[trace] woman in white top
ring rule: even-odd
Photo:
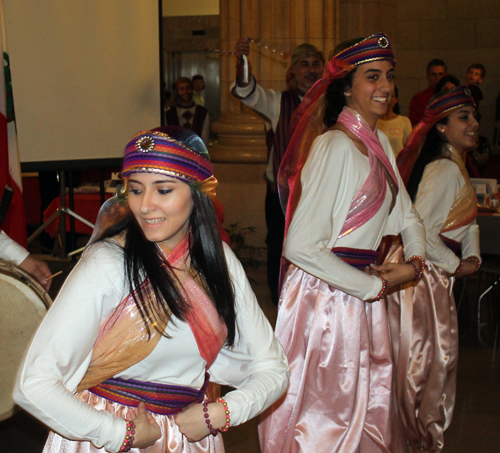
[[[200,138],[188,130],[166,126],[162,131],[144,131],[135,135],[126,146],[123,169],[128,198],[111,205],[101,221],[105,228],[87,249],[66,282],[35,336],[19,372],[14,397],[16,402],[52,429],[44,452],[122,452],[139,449],[148,453],[173,452],[224,452],[220,431],[244,422],[260,413],[285,391],[288,381],[288,369],[284,354],[258,305],[240,264],[229,248],[221,242],[211,197],[215,196],[216,181],[208,154]],[[238,388],[217,401],[209,401],[205,395],[209,381]]]
[[[427,106],[423,118],[409,137],[408,144],[398,157],[401,174],[426,230],[426,268],[422,279],[388,296],[388,302],[394,353],[397,364],[397,386],[398,404],[408,441],[415,451],[440,452],[444,445],[443,434],[451,421],[455,402],[458,349],[458,334],[457,317],[452,290],[454,279],[474,273],[480,266],[479,231],[476,223],[477,201],[464,164],[465,155],[474,145],[478,126],[474,101],[468,88],[460,86],[449,91],[436,95]],[[393,251],[391,261],[397,260],[397,251]],[[460,248],[462,258],[457,257]]]
[[[324,77],[308,92],[292,120],[294,132],[280,171],[280,185],[285,178],[289,189],[287,205],[287,234],[284,250],[287,267],[280,299],[276,333],[286,352],[290,364],[291,380],[286,395],[266,412],[259,427],[261,450],[266,453],[311,452],[320,453],[399,452],[405,445],[393,437],[399,422],[391,409],[392,365],[387,315],[383,298],[388,288],[415,279],[415,268],[419,271],[425,247],[424,231],[397,172],[394,155],[386,136],[376,129],[377,119],[386,112],[393,85],[395,59],[387,37],[380,33],[364,39],[358,39],[342,44],[326,67]],[[405,240],[405,251],[412,264],[373,265],[383,236],[401,232]]]

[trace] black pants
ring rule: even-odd
[[[272,184],[268,183],[265,202],[265,214],[268,233],[267,231],[266,243],[268,248],[267,261],[267,271],[268,283],[271,293],[272,300],[275,305],[278,305],[279,297],[279,279],[281,258],[283,247],[285,223],[285,217],[281,207],[278,194],[274,189]]]

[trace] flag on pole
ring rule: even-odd
[[[24,207],[22,193],[22,184],[15,118],[12,84],[8,51],[3,0],[0,0],[0,50],[3,54],[4,71],[0,71],[0,194],[8,183],[15,191],[10,207],[3,224],[2,229],[13,239],[22,245],[27,247],[27,238]]]

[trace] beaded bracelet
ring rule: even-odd
[[[224,427],[219,429],[220,432],[227,432],[230,426],[230,412],[228,408],[227,404],[223,398],[219,397],[216,400],[216,402],[220,402],[223,404],[225,412],[226,419]]]
[[[132,447],[133,441],[134,441],[135,429],[135,425],[133,421],[126,421],[126,433],[124,441],[118,453],[122,453],[129,452]]]
[[[382,288],[377,297],[373,299],[374,302],[377,301],[381,300],[386,294],[389,288],[388,282],[382,277],[380,277],[382,281]]]
[[[423,258],[419,256],[415,255],[413,255],[405,261],[406,264],[410,264],[413,268],[415,273],[415,276],[414,281],[418,281],[421,277],[424,271],[425,267],[425,262]],[[421,263],[421,267],[419,271],[416,265],[411,262],[415,259],[418,259]]]
[[[214,437],[217,436],[218,432],[218,431],[214,429],[209,419],[208,408],[209,401],[207,400],[206,399],[203,403],[203,409],[205,420],[206,423],[210,432]]]
[[[460,262],[456,269],[452,275],[453,276],[454,276],[460,273],[462,270],[464,266],[464,261],[462,260],[460,260]]]
[[[466,260],[470,262],[474,262],[476,263],[476,267],[475,271],[478,271],[480,269],[481,265],[481,263],[479,259],[475,256],[470,256],[472,257],[468,257]]]

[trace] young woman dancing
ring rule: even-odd
[[[307,93],[294,120],[294,132],[280,171],[280,188],[287,204],[287,235],[283,252],[288,266],[285,274],[278,315],[276,333],[286,351],[290,365],[291,379],[287,394],[268,411],[260,426],[261,446],[265,453],[311,452],[320,453],[397,452],[404,442],[397,444],[392,431],[398,424],[397,416],[391,412],[392,385],[392,364],[388,323],[384,297],[389,288],[414,279],[420,273],[425,247],[424,231],[397,171],[394,155],[387,137],[376,129],[377,119],[386,112],[393,89],[395,59],[388,37],[381,33],[363,39],[358,39],[339,45],[325,69],[324,77]],[[408,264],[374,265],[382,236],[403,234]]]
[[[241,266],[229,247],[221,242],[211,198],[217,184],[206,149],[195,133],[171,126],[161,131],[143,131],[134,136],[126,146],[123,167],[127,196],[123,206],[107,214],[115,219],[87,249],[67,280],[35,336],[20,370],[14,396],[16,402],[52,429],[43,452],[107,452],[144,451],[149,453],[172,452],[224,452],[220,432],[253,418],[285,392],[288,381],[286,360],[270,326],[259,307]],[[208,401],[205,394],[209,381],[238,388],[217,401]]]
[[[392,338],[397,371],[397,388],[398,404],[407,438],[414,451],[440,452],[444,445],[443,433],[451,422],[455,401],[458,352],[458,334],[457,315],[452,291],[454,280],[477,271],[480,265],[479,232],[475,219],[477,211],[477,201],[464,164],[465,154],[474,147],[478,125],[474,101],[468,88],[461,86],[435,96],[427,107],[423,118],[409,137],[408,144],[397,158],[404,182],[426,229],[426,267],[422,279],[416,283],[405,285],[387,297]],[[388,259],[394,262],[401,260],[400,251],[394,247]],[[461,258],[456,256],[461,249]]]

